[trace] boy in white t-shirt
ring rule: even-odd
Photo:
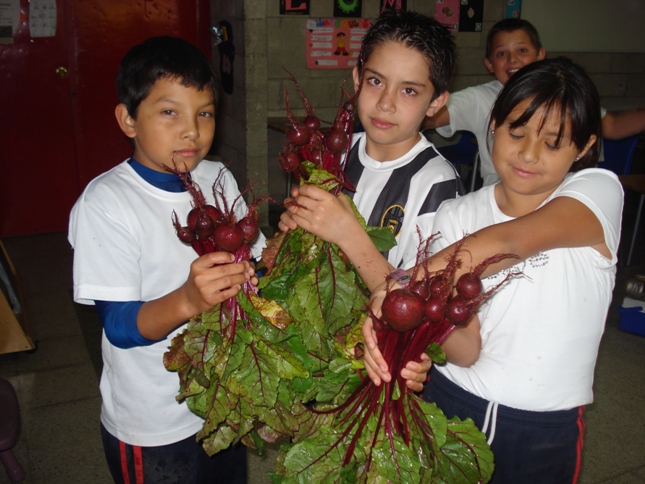
[[[95,304],[104,328],[102,343],[103,369],[100,385],[102,398],[101,427],[106,459],[115,482],[246,483],[246,451],[242,445],[209,457],[195,437],[204,421],[192,413],[184,402],[176,402],[179,385],[176,374],[166,370],[162,359],[173,338],[192,317],[235,295],[254,274],[248,262],[234,263],[234,255],[224,252],[210,253],[198,258],[193,248],[179,241],[171,220],[173,210],[184,221],[192,207],[192,198],[179,177],[164,168],[174,162],[188,171],[193,181],[202,187],[211,187],[223,169],[221,188],[230,207],[234,200],[237,219],[244,217],[246,209],[232,174],[221,164],[202,160],[209,150],[214,136],[217,85],[210,63],[198,49],[185,40],[172,37],[154,37],[132,48],[122,61],[117,76],[118,105],[114,111],[121,130],[133,141],[133,156],[90,182],[72,210],[68,238],[74,249],[74,301],[84,304]],[[265,240],[261,235],[252,248],[253,256],[259,256]],[[209,190],[203,190],[209,204],[215,203]]]
[[[452,136],[458,131],[468,131],[474,134],[478,142],[480,158],[480,173],[485,187],[500,180],[491,160],[488,121],[491,109],[499,93],[510,77],[523,66],[545,58],[546,53],[541,44],[538,32],[531,23],[523,19],[510,18],[497,22],[488,33],[484,63],[488,71],[495,76],[496,80],[483,84],[467,88],[452,94],[447,104],[433,116],[426,118],[423,124],[424,129],[435,128],[440,135],[446,137]],[[611,139],[619,139],[645,131],[645,110],[635,110],[618,113],[610,113],[602,109],[602,136]]]

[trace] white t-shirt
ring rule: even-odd
[[[484,399],[515,408],[532,411],[564,410],[591,403],[594,368],[615,281],[616,257],[620,234],[623,192],[617,177],[607,170],[592,168],[569,175],[549,199],[562,196],[572,197],[591,209],[602,225],[606,243],[613,256],[609,260],[590,247],[556,249],[539,253],[507,270],[483,280],[485,289],[499,283],[509,271],[521,271],[524,276],[514,277],[498,290],[478,311],[481,324],[482,348],[480,358],[468,369],[449,364],[436,367],[440,372],[464,389]],[[435,220],[435,227],[443,236],[434,241],[431,248],[434,253],[460,239],[464,233],[473,233],[487,226],[511,220],[499,210],[494,197],[494,185],[457,199],[445,202],[438,211]]]
[[[492,140],[488,127],[492,108],[500,92],[504,86],[497,79],[484,84],[469,87],[450,95],[447,107],[450,117],[450,124],[436,129],[437,133],[444,137],[451,137],[458,131],[464,130],[473,133],[477,140],[480,159],[480,172],[484,187],[499,182],[499,177],[494,167],[491,154]],[[606,109],[601,108],[601,118],[607,113]],[[600,162],[604,159],[602,152],[599,157]]]
[[[405,155],[395,160],[383,162],[377,161],[366,154],[366,136],[363,132],[354,135],[353,148],[358,143],[358,158],[349,158],[346,172],[356,189],[352,197],[360,214],[364,217],[368,225],[377,226],[389,226],[396,236],[397,246],[390,250],[387,257],[392,266],[406,268],[414,265],[420,240],[417,231],[418,226],[424,240],[432,234],[435,211],[444,200],[454,198],[462,193],[462,185],[453,166],[438,153],[431,142],[421,135],[417,144]],[[425,154],[418,156],[426,150]]]
[[[152,186],[137,174],[126,161],[91,181],[72,209],[69,228],[69,240],[74,250],[74,301],[92,305],[94,300],[119,301],[149,301],[165,295],[182,285],[187,279],[191,262],[198,257],[195,251],[177,238],[171,217],[174,209],[183,224],[191,207],[191,196],[188,192],[172,193]],[[122,349],[113,346],[103,334],[102,343],[103,369],[100,386],[102,401],[101,421],[112,435],[131,445],[156,446],[173,443],[195,434],[202,426],[203,420],[192,413],[185,404],[175,400],[179,390],[179,380],[176,373],[167,371],[163,364],[163,356],[175,335],[185,329],[185,324],[173,332],[164,340],[151,345]],[[223,178],[224,193],[229,206],[237,199],[235,213],[239,221],[246,213],[246,205],[240,197],[233,175],[220,163],[203,160],[191,174],[209,203],[213,203],[212,186],[221,170],[225,170]],[[252,248],[253,256],[260,256],[265,238],[261,233]]]
[[[497,79],[488,83],[467,88],[450,95],[447,107],[450,117],[450,124],[436,129],[441,136],[448,137],[452,136],[458,131],[464,130],[472,132],[477,139],[480,157],[480,171],[484,186],[496,183],[499,179],[492,162],[490,150],[488,149],[487,144],[489,134],[488,123],[491,110],[496,99],[503,86]]]

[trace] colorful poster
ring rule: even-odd
[[[306,24],[307,35],[306,40],[306,49],[307,69],[337,69],[352,68],[356,66],[362,43],[362,39],[371,24],[371,20],[366,19],[334,18],[320,19],[307,19]]]
[[[393,9],[397,11],[407,11],[407,0],[381,0],[381,6],[380,13],[383,13],[387,9]]]
[[[280,15],[309,15],[310,11],[310,0],[280,0]]]
[[[460,0],[435,0],[435,14],[434,18],[439,22],[447,26],[451,31],[456,32],[459,30],[460,4]]]
[[[358,18],[362,16],[362,0],[334,0],[334,17],[343,17]]]

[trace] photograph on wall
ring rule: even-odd
[[[280,15],[310,15],[310,0],[280,0]]]
[[[341,17],[360,18],[362,15],[362,0],[333,0],[334,4],[334,17]]]
[[[335,18],[317,19],[307,19],[306,24],[306,49],[307,69],[337,69],[352,68],[356,66],[362,43],[362,39],[371,24],[371,20],[367,19]]]
[[[482,32],[483,16],[483,0],[461,0],[460,4],[459,25],[459,32]]]
[[[435,0],[435,19],[446,26],[453,32],[481,32],[483,20],[483,0]]]
[[[380,13],[382,13],[388,9],[393,9],[397,11],[407,11],[407,0],[381,0],[381,6]]]
[[[460,0],[435,0],[435,13],[434,18],[439,22],[447,26],[451,32],[456,32],[459,30],[460,4]]]

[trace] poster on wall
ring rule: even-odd
[[[306,24],[306,49],[307,69],[338,69],[353,68],[356,64],[359,56],[363,38],[371,24],[371,20],[367,19],[333,18],[307,19]]]
[[[506,0],[506,13],[505,18],[521,18],[521,6],[522,0]]]
[[[0,44],[13,43],[13,36],[17,31],[20,21],[20,4],[19,0],[0,0]]]
[[[451,31],[458,32],[481,32],[483,20],[483,0],[435,0],[435,19],[448,27]]]
[[[280,0],[280,15],[309,15],[310,11],[310,0]]]
[[[382,13],[388,9],[392,9],[398,11],[407,11],[407,0],[381,0],[381,6],[380,13]]]
[[[358,18],[362,16],[362,0],[334,0],[334,17],[343,17]]]

